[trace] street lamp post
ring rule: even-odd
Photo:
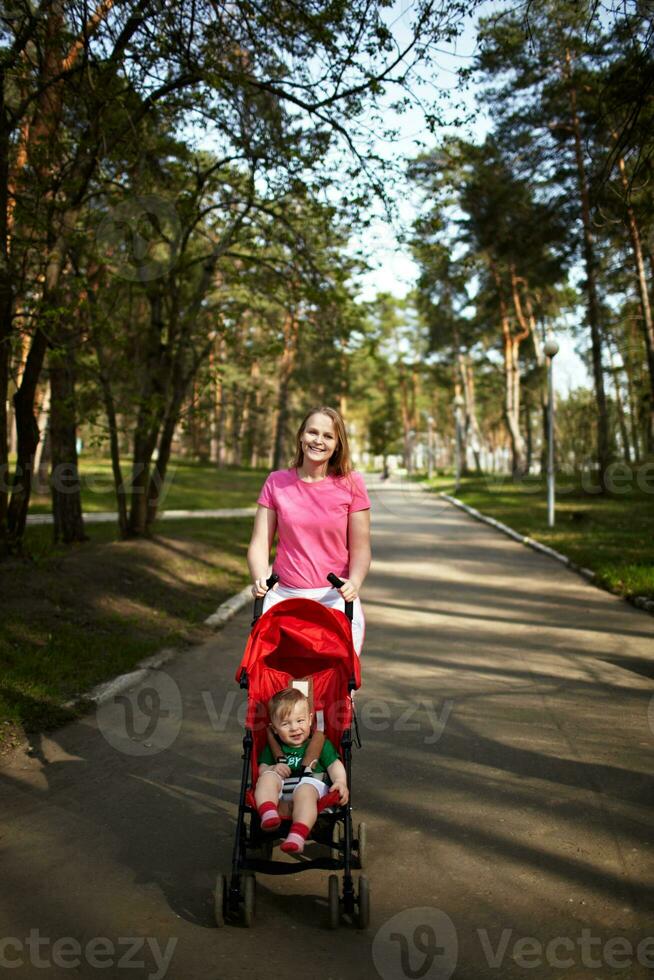
[[[460,394],[456,394],[454,401],[455,429],[455,494],[458,494],[460,487],[462,461],[461,457],[462,453],[461,410],[464,405],[464,399]]]
[[[558,343],[551,336],[544,344],[544,352],[547,358],[548,390],[548,446],[547,469],[547,512],[548,526],[553,527],[555,523],[555,483],[554,460],[554,397],[553,374],[553,360],[559,349]]]

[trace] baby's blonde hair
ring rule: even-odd
[[[281,722],[290,715],[295,705],[305,701],[308,709],[309,707],[309,702],[307,697],[299,690],[295,688],[289,688],[278,692],[271,698],[268,704],[269,715],[271,723]]]

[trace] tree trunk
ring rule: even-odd
[[[256,359],[252,364],[251,375],[253,383],[253,388],[251,396],[250,419],[250,458],[249,462],[251,467],[256,469],[260,464],[260,456],[262,448],[261,443],[261,384],[260,377],[261,373],[259,363]]]
[[[128,536],[141,536],[147,534],[148,522],[148,490],[150,482],[150,470],[152,457],[157,441],[159,426],[151,423],[147,428],[144,423],[144,419],[140,417],[137,423],[137,430],[134,437],[134,443],[130,489],[130,510],[128,522]]]
[[[128,535],[133,536],[146,535],[148,526],[148,496],[151,461],[161,427],[165,401],[166,379],[169,375],[170,367],[169,346],[163,344],[164,328],[161,288],[161,284],[155,284],[148,296],[150,315],[144,342],[142,383],[133,442],[132,471],[130,485],[130,512],[128,522]],[[169,331],[168,344],[170,344],[171,332]]]
[[[48,487],[48,476],[52,459],[52,453],[50,423],[51,389],[48,380],[38,411],[38,419],[37,423],[40,435],[36,451],[34,465],[34,472],[36,479],[36,493],[42,492],[41,488]]]
[[[98,362],[98,375],[108,424],[113,478],[117,506],[119,533],[123,540],[128,537],[127,498],[122,474],[120,440],[122,428],[120,418],[117,414],[110,380],[111,372],[106,357],[101,335],[96,329],[96,315],[97,293],[102,281],[101,276],[94,276],[86,291],[89,313],[91,340]]]
[[[408,473],[413,473],[413,443],[414,435],[412,435],[411,416],[407,386],[407,381],[405,371],[405,365],[400,362],[399,369],[399,379],[400,401],[403,436],[403,450],[404,464]]]
[[[163,420],[156,459],[152,468],[147,488],[147,529],[149,532],[156,518],[162,497],[161,492],[165,483],[175,431],[185,399],[196,375],[199,366],[209,355],[214,343],[212,336],[205,347],[198,354],[191,354],[184,344],[179,347],[172,366],[172,393]]]
[[[566,49],[565,74],[567,80],[570,105],[570,118],[574,139],[578,189],[580,198],[583,229],[583,252],[586,277],[586,285],[588,316],[591,335],[592,364],[597,408],[597,454],[599,470],[599,482],[602,489],[606,490],[606,473],[610,460],[608,414],[604,383],[602,360],[602,338],[600,310],[597,294],[597,264],[591,218],[589,194],[584,161],[580,122],[577,111],[577,94],[572,78],[570,49]]]
[[[101,380],[105,409],[108,419],[110,438],[110,450],[114,483],[117,505],[119,530],[121,538],[124,539],[128,537],[128,525],[126,489],[124,485],[120,457],[119,428],[112,391],[107,378],[103,376]]]
[[[9,504],[7,519],[7,530],[10,549],[19,551],[24,532],[31,490],[34,457],[39,439],[39,428],[33,410],[36,387],[46,350],[46,338],[38,326],[31,345],[21,384],[14,396],[14,402],[17,436],[17,460],[11,487],[11,498]]]
[[[281,469],[285,465],[286,447],[286,434],[289,412],[289,395],[290,383],[294,369],[299,329],[299,324],[296,317],[289,313],[284,321],[284,346],[279,371],[279,385],[277,403],[277,419],[274,443],[273,469]]]
[[[531,399],[527,389],[525,393],[524,404],[525,425],[526,445],[526,472],[528,475],[531,469],[533,452],[532,410]]]
[[[627,177],[624,159],[620,157],[618,162],[625,199],[626,216],[632,248],[642,317],[642,325],[646,348],[649,382],[649,408],[646,433],[647,439],[647,453],[654,454],[654,326],[645,272],[642,245],[639,228],[634,210],[629,201],[629,182]]]
[[[223,389],[221,370],[225,360],[225,339],[221,336],[218,341],[217,345],[212,345],[209,356],[210,360],[212,403],[210,421],[210,461],[220,467],[225,466],[225,417]]]
[[[7,537],[7,523],[9,479],[8,432],[7,405],[9,386],[10,341],[13,327],[13,278],[8,240],[8,211],[9,205],[8,184],[9,132],[10,123],[5,104],[5,71],[0,65],[0,558],[6,554],[8,546]]]
[[[520,430],[520,389],[519,344],[524,335],[524,331],[513,337],[509,315],[500,274],[494,262],[491,267],[497,289],[503,344],[503,354],[505,389],[504,398],[504,416],[511,446],[512,464],[512,474],[515,479],[524,475],[526,465],[524,440]],[[516,285],[513,281],[514,301],[516,294]]]
[[[161,490],[164,485],[171,453],[171,449],[175,431],[184,397],[184,388],[177,390],[172,403],[165,417],[159,441],[157,457],[153,464],[147,490],[147,527],[149,532],[157,516],[161,500]]]
[[[611,368],[611,373],[614,386],[618,424],[624,449],[624,457],[626,462],[631,464],[631,450],[623,398],[620,383],[620,369],[615,362],[614,353],[610,341],[607,344]]]
[[[242,438],[247,397],[247,394],[241,383],[236,382],[232,385],[231,392],[232,409],[231,424],[232,433],[231,438],[231,461],[232,465],[241,466],[242,444]]]
[[[633,448],[635,463],[638,464],[641,459],[640,416],[640,406],[635,388],[634,379],[634,366],[630,355],[625,362],[625,372],[628,397],[631,434],[631,443]],[[636,338],[637,330],[635,322],[631,320],[632,342],[632,347],[626,349],[631,353],[636,347]]]
[[[76,442],[76,426],[73,348],[70,344],[53,352],[49,358],[49,370],[51,397],[50,422],[52,463],[51,474],[52,508],[54,523],[54,540],[69,543],[89,540],[84,531]]]
[[[468,473],[467,458],[467,449],[470,444],[475,461],[476,473],[481,473],[480,451],[481,445],[481,433],[477,417],[473,367],[468,353],[464,353],[457,342],[457,359],[461,381],[461,389],[464,400],[465,423],[462,434],[462,471],[464,475]]]
[[[0,262],[0,297],[0,559],[7,551],[7,522],[9,479],[9,462],[7,432],[7,406],[9,371],[9,344],[11,329],[13,300],[9,270],[7,262],[8,257],[5,252]]]

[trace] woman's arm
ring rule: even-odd
[[[352,601],[357,598],[360,589],[369,570],[371,559],[370,534],[370,510],[361,510],[350,514],[348,521],[349,575],[342,588],[339,590],[345,601]]]
[[[253,596],[264,595],[267,590],[265,583],[267,576],[270,552],[274,538],[277,524],[277,519],[275,510],[264,506],[258,505],[247,555],[248,565],[253,582]]]

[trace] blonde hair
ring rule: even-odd
[[[293,688],[289,688],[278,692],[271,698],[268,704],[268,710],[271,723],[281,722],[287,718],[291,713],[294,707],[301,702],[305,702],[309,710],[309,703],[308,699],[299,689]]]
[[[310,418],[316,414],[323,414],[329,417],[333,422],[338,444],[328,462],[328,472],[335,476],[348,476],[352,471],[352,466],[348,440],[344,420],[338,411],[330,407],[321,406],[312,408],[305,416],[300,425],[296,435],[296,443],[295,454],[290,464],[291,467],[300,467],[303,462],[304,456],[301,444],[301,437]]]

